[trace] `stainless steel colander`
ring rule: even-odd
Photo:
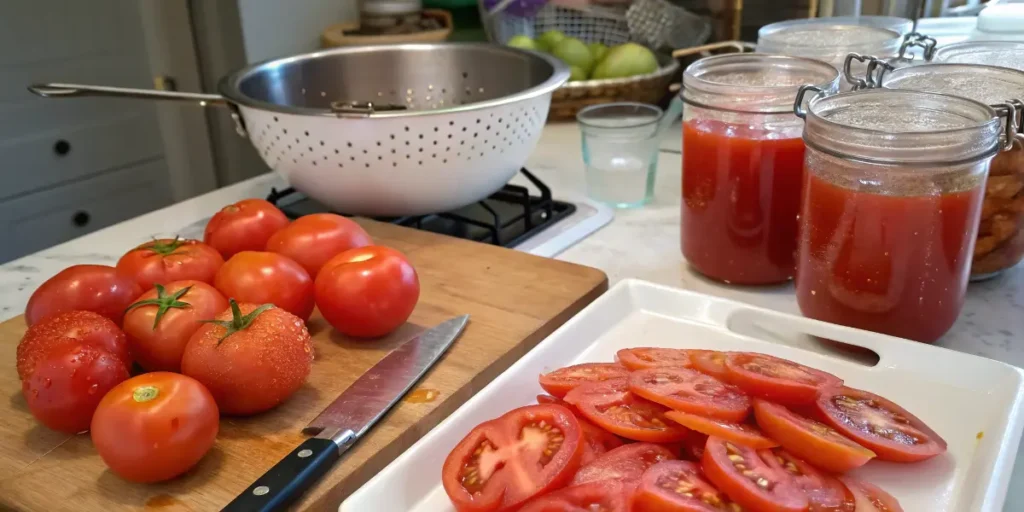
[[[552,91],[568,80],[569,70],[562,62],[542,54],[482,43],[444,43],[340,48],[262,62],[225,77],[218,84],[219,95],[52,83],[29,86],[29,90],[43,97],[113,96],[185,101],[230,107],[240,135],[247,136],[269,167],[284,175],[296,189],[339,211],[356,214],[390,216],[426,214],[456,208],[480,200],[503,186],[521,167],[537,143],[547,116]]]

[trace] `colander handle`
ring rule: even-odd
[[[57,83],[49,83],[47,84],[34,84],[27,87],[29,91],[39,96],[49,98],[64,98],[86,96],[98,96],[179,101],[197,103],[202,106],[228,106],[228,102],[220,95],[131,88]]]

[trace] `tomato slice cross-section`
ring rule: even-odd
[[[590,482],[613,479],[628,482],[636,483],[647,469],[660,462],[677,458],[667,449],[651,443],[635,443],[615,448],[600,456],[589,464],[581,467],[572,480],[572,486]]]
[[[658,443],[663,443],[680,441],[688,436],[688,430],[667,419],[664,415],[668,408],[637,396],[628,390],[628,382],[625,378],[581,385],[566,395],[565,401],[574,406],[581,415],[598,426],[612,433],[628,439]]]
[[[728,352],[709,350],[691,350],[689,355],[693,369],[714,377],[724,382],[728,382],[728,373],[725,367],[725,362],[729,355]]]
[[[742,508],[729,500],[726,496],[705,479],[699,465],[694,462],[671,460],[661,462],[653,466],[643,474],[640,485],[634,493],[631,502],[631,512],[740,512]]]
[[[685,427],[709,436],[713,435],[734,443],[741,444],[756,449],[765,449],[779,446],[778,442],[765,436],[758,428],[750,424],[729,422],[678,411],[669,411],[665,413],[666,417]]]
[[[642,397],[670,408],[677,410],[734,422],[741,422],[749,415],[750,401],[748,396],[737,388],[726,384],[708,375],[685,368],[652,368],[632,372],[629,377],[629,387],[632,392]]]
[[[854,478],[846,476],[842,476],[838,479],[843,483],[853,496],[855,501],[855,512],[903,512],[903,508],[899,504],[898,500],[880,488],[867,482]]]
[[[486,512],[516,507],[536,495],[545,493],[563,486],[569,482],[579,467],[582,450],[582,437],[578,420],[568,409],[555,405],[533,405],[515,409],[496,419],[482,423],[475,428],[454,448],[445,461],[442,472],[443,487],[458,511]]]
[[[708,439],[701,465],[705,475],[714,485],[732,500],[744,507],[756,511],[791,512],[802,512],[807,510],[809,505],[807,498],[786,472],[768,466],[752,448],[734,444],[713,436]]]
[[[846,437],[827,425],[793,413],[783,406],[759,399],[755,399],[754,406],[756,421],[763,431],[783,446],[786,450],[820,468],[837,473],[845,472],[861,466],[875,457],[875,453]]]
[[[632,370],[639,370],[660,367],[680,367],[687,368],[691,366],[691,362],[688,350],[647,347],[620,349],[616,354],[616,359],[624,366]]]
[[[780,403],[797,405],[814,403],[820,389],[841,386],[842,380],[831,374],[785,359],[758,353],[740,352],[731,354],[726,358],[725,367],[728,374],[727,381],[739,387],[751,395]]]
[[[519,512],[627,512],[629,491],[622,481],[615,480],[606,480],[571,486],[537,498],[526,504]]]
[[[758,451],[764,462],[774,469],[788,473],[793,479],[794,483],[804,492],[808,499],[810,512],[855,512],[854,497],[838,479],[822,472],[803,460],[780,448]]]
[[[846,387],[823,391],[815,404],[817,410],[828,424],[851,439],[875,452],[880,460],[899,462],[916,462],[936,456],[946,451],[946,442],[921,420],[894,402],[869,392]]]
[[[563,398],[569,391],[583,383],[604,381],[611,379],[626,377],[629,372],[625,367],[614,363],[584,363],[556,369],[546,374],[542,374],[539,379],[540,386],[554,397]]]

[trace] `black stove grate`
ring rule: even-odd
[[[574,213],[577,207],[573,204],[552,199],[550,188],[537,177],[524,168],[520,171],[538,191],[537,195],[531,195],[529,187],[508,184],[484,200],[450,212],[407,217],[377,217],[376,220],[470,240],[507,247],[513,247]],[[326,212],[330,209],[290,187],[282,190],[272,189],[267,199],[292,219],[308,214]]]

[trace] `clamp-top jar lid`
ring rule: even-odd
[[[993,108],[977,101],[957,96],[906,90],[871,89],[828,96],[820,92],[807,103],[806,110],[801,106],[806,92],[818,90],[810,86],[801,88],[794,106],[795,113],[805,119],[804,140],[808,147],[843,159],[874,164],[942,168],[958,164],[978,161],[992,156],[999,151],[1000,120]]]
[[[977,64],[1009,68],[1024,71],[1024,42],[998,41],[968,41],[944,46],[935,51],[932,61],[937,63],[960,64]]]
[[[820,90],[836,92],[840,75],[835,68],[825,63],[807,58],[755,53],[738,54],[734,53],[702,58],[687,67],[684,73],[681,97],[686,103],[700,107],[737,112],[754,113],[789,113],[792,109],[792,98],[802,85],[813,84]]]
[[[894,57],[898,55],[904,38],[899,32],[879,27],[832,21],[828,19],[794,20],[769,24],[761,28],[758,33],[757,51],[819,59],[837,66],[841,65],[847,54],[853,52],[884,57]]]

